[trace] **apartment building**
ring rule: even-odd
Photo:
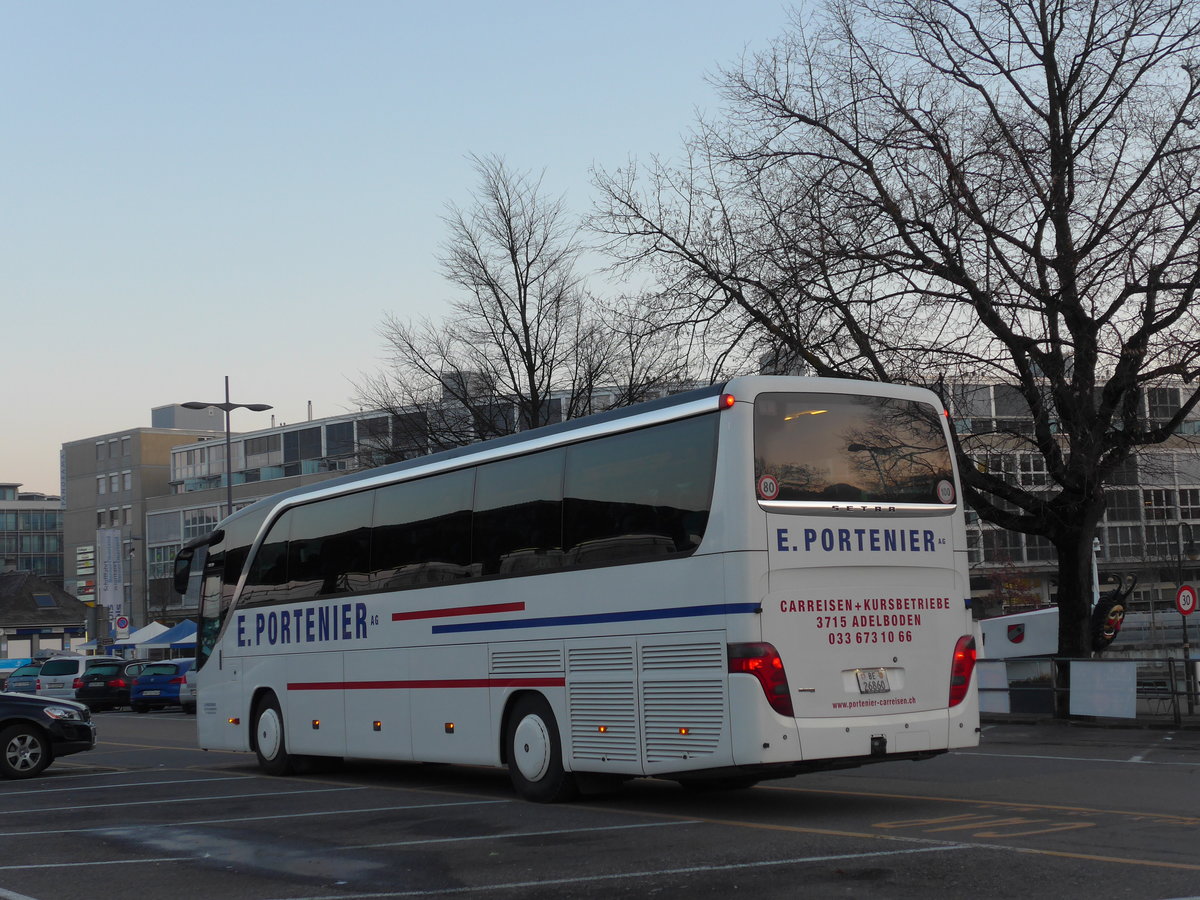
[[[64,577],[63,552],[63,520],[62,501],[60,497],[39,492],[23,492],[19,482],[0,482],[0,572],[25,572],[34,574],[47,583],[59,589],[63,589]]]

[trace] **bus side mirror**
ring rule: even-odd
[[[180,551],[175,558],[173,580],[174,588],[180,595],[185,595],[188,589],[193,551],[189,548]]]

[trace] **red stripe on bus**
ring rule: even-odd
[[[491,613],[523,611],[525,607],[525,602],[505,603],[465,607],[415,611],[392,614],[392,621],[399,621],[432,618],[449,617]]]
[[[450,688],[495,688],[518,687],[565,687],[565,677],[556,677],[498,678],[431,680],[331,682],[289,683],[286,688],[291,691],[359,690],[429,689]]]

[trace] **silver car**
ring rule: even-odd
[[[46,660],[37,676],[38,686],[34,693],[44,697],[75,700],[76,682],[90,665],[103,661],[111,661],[121,659],[114,656],[64,656],[52,657]]]

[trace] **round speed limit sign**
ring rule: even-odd
[[[1179,587],[1176,594],[1175,600],[1178,611],[1185,616],[1189,615],[1197,608],[1197,592],[1195,586],[1188,584],[1184,584]]]

